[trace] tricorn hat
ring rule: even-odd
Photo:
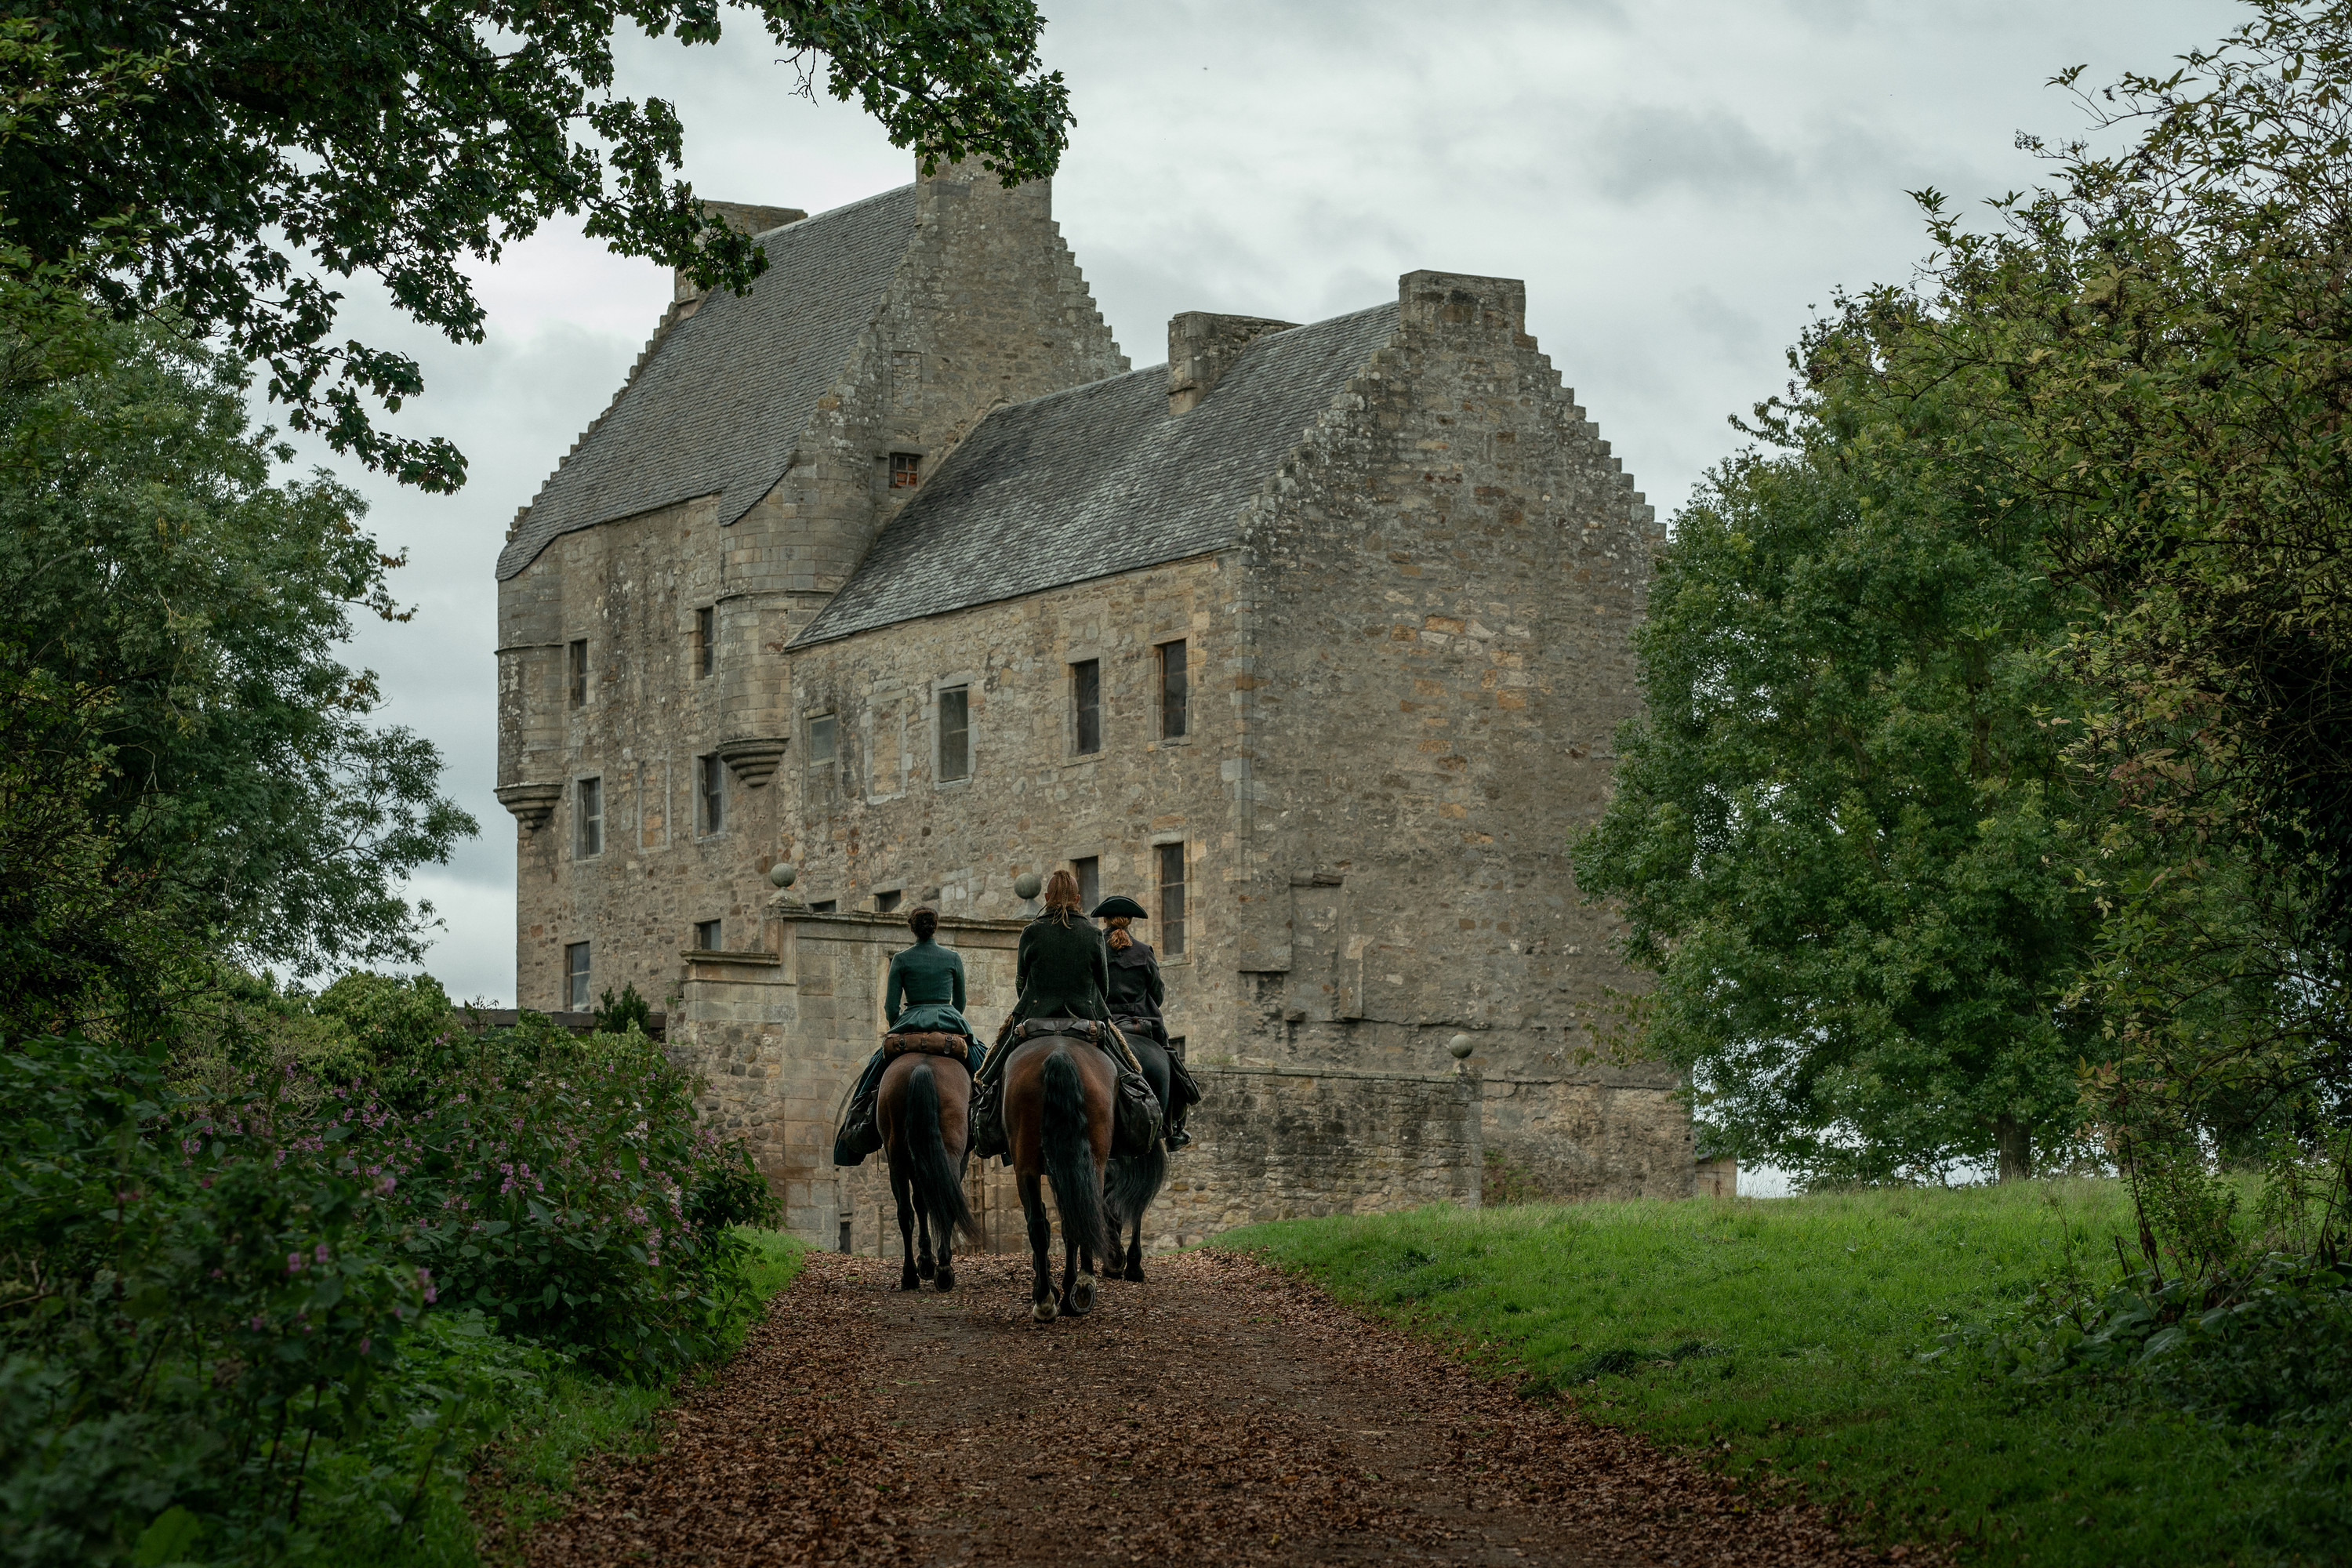
[[[1122,895],[1113,895],[1103,900],[1091,912],[1092,918],[1100,919],[1117,917],[1143,920],[1150,918],[1145,909],[1134,899]]]

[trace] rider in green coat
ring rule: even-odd
[[[961,955],[936,942],[937,910],[923,905],[909,913],[909,925],[916,937],[915,945],[894,955],[886,982],[885,1012],[890,1034],[946,1033],[966,1037],[966,1068],[977,1074],[988,1053],[961,1014],[966,1003],[965,977]],[[888,1058],[887,1046],[872,1056],[855,1089],[834,1149],[835,1165],[856,1165],[880,1145],[878,1130],[873,1126],[872,1100]]]

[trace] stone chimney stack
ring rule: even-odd
[[[701,205],[706,215],[721,218],[730,228],[740,234],[756,235],[805,218],[808,215],[802,209],[706,200]],[[683,268],[674,272],[674,305],[699,300],[708,291],[693,280]]]
[[[1171,318],[1168,330],[1169,405],[1171,416],[1187,414],[1203,399],[1245,347],[1259,337],[1296,327],[1297,322],[1191,310]]]

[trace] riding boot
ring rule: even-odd
[[[1188,1108],[1178,1110],[1167,1127],[1165,1137],[1165,1146],[1171,1152],[1186,1148],[1193,1140],[1183,1123]]]

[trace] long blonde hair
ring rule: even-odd
[[[1066,868],[1055,870],[1048,879],[1044,892],[1044,900],[1046,914],[1055,916],[1066,925],[1070,916],[1079,910],[1080,898],[1078,884],[1074,873]]]

